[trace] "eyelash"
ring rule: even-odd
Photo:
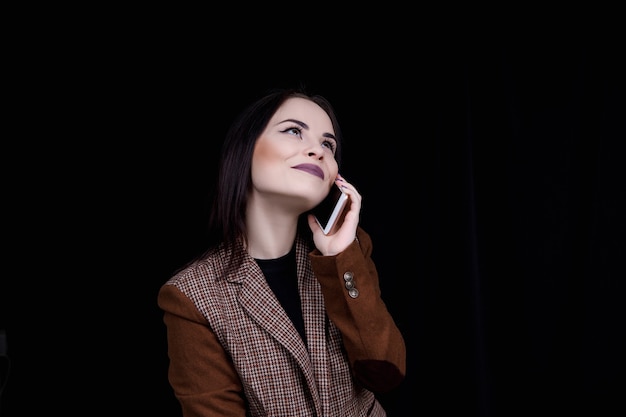
[[[302,137],[302,128],[298,126],[293,126],[288,128],[283,131],[284,133],[288,133],[290,131],[297,131],[297,136]],[[330,140],[326,140],[322,143],[326,143],[328,147],[334,155],[334,153],[336,148],[336,144],[332,141]]]

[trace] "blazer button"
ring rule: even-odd
[[[354,275],[352,272],[348,271],[344,273],[343,277],[345,282],[345,286],[348,291],[349,296],[352,298],[357,298],[359,294],[359,292],[355,287],[354,279]]]

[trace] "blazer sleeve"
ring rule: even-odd
[[[169,362],[168,377],[175,395],[182,407],[183,417],[214,416],[244,417],[246,411],[242,385],[230,359],[203,317],[189,298],[173,285],[164,284],[158,294],[158,305],[164,312],[163,319],[167,329],[167,338]]]
[[[377,270],[371,257],[372,243],[370,236],[359,227],[357,231],[357,239],[340,254],[333,256],[324,256],[316,249],[309,254],[313,270],[320,285],[324,296],[326,310],[330,320],[335,324],[341,333],[354,376],[363,386],[375,392],[387,392],[398,386],[404,379],[406,371],[406,349],[404,339],[394,320],[381,297]],[[358,292],[348,291],[353,287]]]

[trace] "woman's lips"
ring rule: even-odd
[[[292,167],[292,168],[300,170],[319,177],[319,178],[324,179],[324,173],[322,169],[318,166],[313,164],[300,164],[298,165]]]

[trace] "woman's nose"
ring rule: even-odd
[[[317,157],[320,159],[322,159],[324,154],[323,155],[323,151],[319,151],[309,150],[308,155],[310,157]]]
[[[323,157],[324,153],[324,148],[322,144],[318,143],[316,143],[308,147],[307,152],[308,156],[313,157],[317,156],[321,159]]]

